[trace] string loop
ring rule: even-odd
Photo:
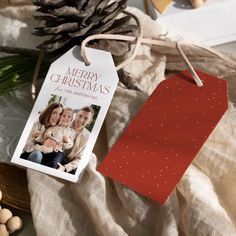
[[[190,62],[185,54],[181,45],[182,42],[181,41],[177,41],[176,43],[176,47],[178,51],[182,57],[186,64],[189,69],[190,72],[192,76],[198,87],[202,87],[203,85],[203,83],[197,74]]]
[[[136,56],[141,45],[143,36],[143,32],[139,19],[133,14],[127,11],[123,11],[124,14],[129,15],[135,20],[138,27],[138,37],[136,38],[134,37],[132,41],[136,41],[134,49],[130,57],[129,57],[123,61],[123,62],[116,66],[116,70],[118,70],[122,68],[127,64],[133,60]],[[81,56],[82,56],[84,60],[86,65],[89,65],[90,63],[90,62],[86,53],[85,47],[86,49],[86,44],[91,41],[97,39],[111,39],[116,40],[127,41],[127,39],[125,35],[105,34],[96,34],[88,37],[84,40],[82,41],[81,48]]]
[[[86,51],[86,47],[87,43],[93,40],[98,39],[106,39],[124,41],[131,42],[135,42],[135,46],[130,56],[117,66],[116,67],[117,71],[123,67],[135,58],[142,43],[144,44],[148,44],[168,47],[169,48],[176,48],[181,56],[185,62],[191,74],[197,85],[202,88],[203,84],[184,52],[183,47],[191,45],[202,49],[225,61],[230,65],[236,68],[236,63],[228,57],[217,51],[208,47],[199,44],[187,42],[182,40],[176,42],[166,41],[166,35],[159,35],[159,38],[155,39],[147,38],[143,38],[143,33],[141,25],[139,19],[133,14],[124,10],[124,14],[130,15],[134,18],[137,24],[139,31],[138,37],[124,35],[108,34],[98,34],[92,35],[83,40],[81,46],[81,54],[86,64],[90,64]]]

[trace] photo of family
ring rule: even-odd
[[[55,169],[62,172],[66,172],[74,175],[79,164],[88,141],[101,106],[93,105],[86,105],[74,108],[64,106],[63,98],[52,94],[51,97],[48,101],[47,105],[39,114],[37,119],[34,123],[22,152],[19,158]]]

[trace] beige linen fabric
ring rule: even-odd
[[[198,154],[165,204],[161,205],[104,176],[95,170],[104,156],[92,154],[90,162],[85,171],[80,183],[76,184],[55,178],[32,170],[28,170],[29,189],[31,194],[31,200],[32,212],[36,230],[39,236],[49,236],[53,235],[62,236],[68,235],[95,236],[123,236],[127,235],[142,236],[161,235],[165,236],[186,235],[193,236],[212,235],[216,236],[224,235],[231,236],[236,235],[236,158],[236,125],[235,121],[236,113],[236,94],[235,90],[236,80],[235,68],[232,68],[221,60],[214,57],[205,51],[189,46],[185,50],[194,67],[215,75],[222,76],[229,81],[230,106],[228,111]],[[138,82],[149,95],[153,91],[159,82],[165,79],[166,70],[184,70],[186,67],[176,49],[146,45],[142,45],[137,56],[126,68],[138,81]],[[108,146],[112,146],[128,123],[135,115],[147,97],[142,93],[128,89],[119,84],[106,118]],[[136,9],[130,9],[141,20],[145,37],[156,37],[161,31],[151,19]],[[104,153],[105,146],[100,144],[100,148]]]
[[[103,157],[92,154],[90,162],[84,173],[81,183],[75,184],[64,181],[30,170],[28,172],[29,186],[32,198],[32,209],[35,225],[38,235],[42,236],[53,235],[110,235],[114,236],[127,235],[192,235],[236,235],[235,225],[236,221],[236,185],[235,181],[236,169],[235,157],[236,153],[236,126],[234,120],[236,116],[235,103],[236,96],[233,88],[236,78],[234,68],[230,67],[220,60],[212,57],[209,53],[189,46],[185,51],[189,55],[194,66],[206,72],[225,77],[229,81],[230,101],[230,108],[184,175],[165,205],[161,205],[125,187],[120,184],[102,176],[96,169]],[[160,81],[164,79],[165,70],[179,70],[186,69],[185,65],[175,49],[162,48],[143,45],[134,61],[125,67],[135,77],[146,92],[151,93]],[[143,94],[123,87],[119,84],[106,118],[108,144],[110,148],[127,124],[134,116],[147,97]],[[132,10],[140,19],[144,28],[144,35],[151,38],[161,31],[148,17],[136,10]]]

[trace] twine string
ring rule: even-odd
[[[187,66],[188,67],[191,74],[198,87],[202,87],[203,85],[203,83],[197,74],[192,65],[188,59],[181,45],[182,42],[181,41],[177,41],[176,43],[176,47],[181,56],[184,60]]]
[[[195,82],[198,87],[202,87],[203,83],[197,74],[194,68],[188,59],[182,47],[193,46],[199,48],[221,59],[226,62],[229,66],[236,67],[236,62],[230,59],[230,58],[216,50],[202,45],[191,42],[183,41],[185,40],[180,40],[176,42],[168,41],[166,36],[168,34],[159,35],[158,38],[143,38],[143,32],[141,24],[137,16],[127,11],[123,11],[124,14],[129,15],[135,20],[138,27],[138,37],[133,36],[113,34],[97,34],[89,36],[82,41],[81,48],[81,55],[83,58],[86,65],[91,64],[87,54],[86,45],[91,41],[101,39],[115,40],[131,42],[135,43],[134,49],[132,51],[129,57],[128,57],[122,62],[116,66],[116,71],[122,68],[129,63],[136,57],[141,44],[146,44],[159,46],[176,49],[186,64]],[[42,50],[39,55],[34,74],[32,82],[31,91],[32,97],[35,101],[36,82],[38,75],[39,70],[44,56],[44,52]]]
[[[117,66],[116,67],[117,71],[122,68],[135,58],[142,43],[145,44],[155,45],[162,46],[170,48],[176,48],[184,61],[190,72],[195,82],[198,87],[202,87],[203,84],[192,65],[188,59],[183,49],[184,46],[190,46],[188,45],[194,46],[208,52],[217,57],[223,60],[233,67],[236,67],[236,63],[228,57],[221,53],[211,48],[198,44],[181,40],[175,42],[167,41],[165,35],[159,35],[159,39],[143,38],[143,34],[141,25],[139,20],[136,16],[129,12],[125,11],[124,13],[132,16],[135,20],[139,29],[139,33],[138,37],[132,36],[123,35],[107,34],[98,34],[92,35],[83,40],[81,46],[81,54],[86,64],[90,64],[86,50],[86,45],[91,41],[99,39],[106,39],[124,41],[131,42],[135,42],[135,46],[130,56]]]
[[[129,15],[135,20],[138,27],[138,37],[134,37],[130,38],[125,35],[105,34],[98,34],[92,35],[83,40],[81,46],[81,56],[82,56],[84,60],[86,65],[90,65],[91,63],[88,58],[88,56],[85,49],[88,42],[92,41],[96,39],[108,39],[112,40],[129,41],[133,41],[135,42],[135,46],[131,55],[118,65],[116,66],[116,70],[118,70],[122,68],[129,63],[135,58],[142,43],[143,33],[143,31],[139,20],[136,15],[126,11],[123,11],[123,13]]]

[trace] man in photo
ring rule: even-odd
[[[72,124],[72,127],[76,133],[76,136],[74,144],[72,148],[72,149],[65,150],[65,156],[64,160],[60,163],[57,163],[59,166],[58,170],[71,173],[74,174],[77,168],[90,135],[90,132],[85,127],[91,123],[93,119],[94,111],[90,106],[86,106],[86,107],[81,108],[77,113],[75,118]]]

